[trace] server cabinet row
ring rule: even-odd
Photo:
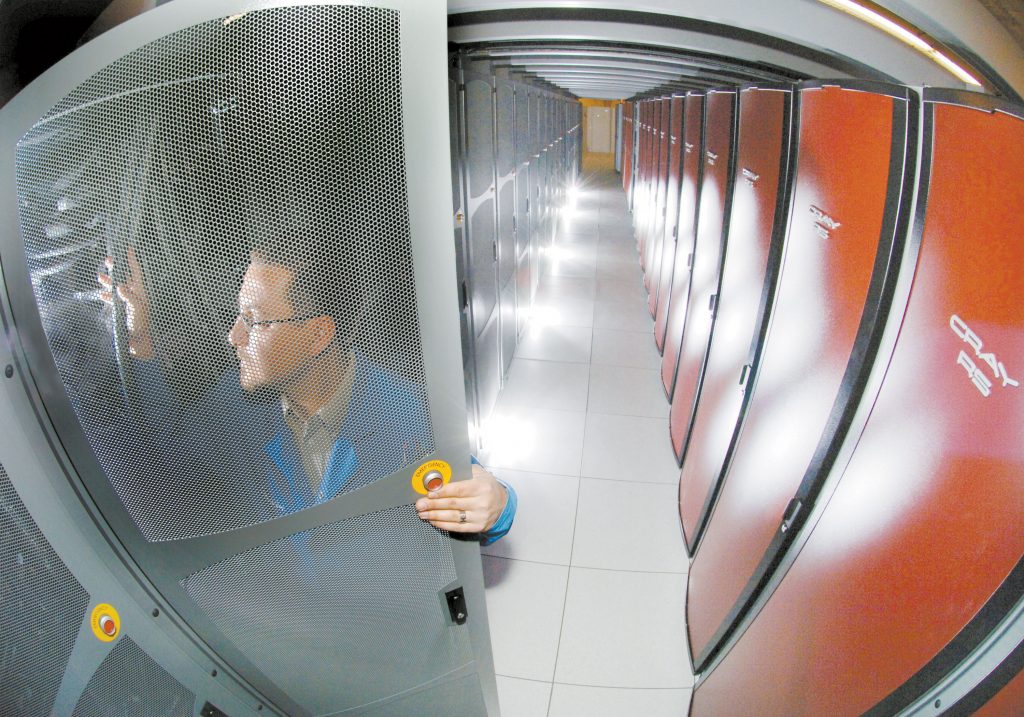
[[[1024,338],[1024,310],[1019,306],[1021,246],[1006,230],[1023,198],[1016,178],[1024,171],[1022,110],[970,96],[867,83],[822,83],[722,90],[637,101],[622,145],[633,166],[622,170],[632,210],[670,409],[669,438],[680,465],[679,512],[691,559],[687,604],[688,637],[698,681],[691,714],[891,714],[925,707],[937,714],[1012,690],[1020,659],[1024,540],[1024,447],[1014,438],[1024,407],[1015,357]]]
[[[461,318],[467,402],[471,408],[473,433],[479,438],[494,407],[532,305],[569,187],[576,181],[581,159],[581,106],[575,98],[536,79],[459,53],[450,55],[449,102],[452,127],[452,178],[456,247],[461,296]]]

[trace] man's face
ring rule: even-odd
[[[288,292],[294,273],[284,266],[254,262],[249,265],[243,279],[238,297],[238,315],[228,334],[229,343],[233,346],[240,365],[240,382],[243,389],[249,391],[265,387],[283,389],[304,373],[311,361],[322,349],[311,321],[263,324],[258,323],[264,321],[279,321],[296,317]],[[255,326],[247,329],[242,317]]]

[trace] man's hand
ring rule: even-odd
[[[453,532],[480,533],[494,525],[504,509],[508,497],[505,489],[497,479],[479,465],[472,464],[472,480],[450,483],[418,500],[415,505],[420,518],[429,522],[437,528]],[[459,522],[463,511],[465,515],[465,522]]]
[[[124,302],[129,339],[129,349],[132,355],[145,361],[153,357],[154,351],[150,327],[148,298],[145,289],[142,269],[133,249],[128,248],[128,256],[129,276],[127,281],[116,286],[117,296]],[[114,258],[107,256],[104,262],[105,273],[100,271],[96,277],[102,288],[100,298],[108,304],[113,304],[115,287],[113,277]]]

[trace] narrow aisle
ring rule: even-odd
[[[687,562],[677,512],[678,472],[668,439],[668,405],[659,382],[660,357],[655,349],[630,218],[618,174],[609,168],[585,169],[575,213],[560,225],[549,272],[541,280],[536,305],[509,372],[508,380],[489,426],[483,462],[515,485],[521,500],[516,526],[506,539],[483,549],[490,626],[503,717],[619,717],[624,714],[675,717],[685,715],[693,683],[686,651],[684,616]]]

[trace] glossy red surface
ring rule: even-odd
[[[633,218],[638,250],[642,249],[643,228],[647,217],[650,192],[652,141],[651,117],[652,101],[648,100],[640,102],[640,112],[641,124],[639,140],[640,144],[638,168],[637,193],[634,199],[634,205]],[[641,261],[643,255],[641,250]]]
[[[773,538],[788,503],[797,490],[815,450],[835,400],[851,351],[866,298],[885,210],[892,139],[893,98],[861,92],[829,88],[802,91],[795,190],[775,306],[748,410],[718,499],[691,567],[687,615],[693,655],[700,656],[735,604]],[[690,537],[701,518],[709,484],[681,497],[681,512],[685,534]],[[812,205],[841,224],[823,240]]]
[[[671,397],[680,345],[685,319],[690,277],[689,259],[695,238],[697,201],[700,185],[704,148],[703,142],[704,110],[705,96],[700,94],[688,94],[685,99],[684,110],[684,140],[677,235],[672,283],[667,302],[659,301],[655,324],[655,340],[659,350],[663,350],[661,374],[666,393]]]
[[[647,152],[645,190],[643,211],[638,228],[638,236],[640,252],[640,263],[642,268],[646,268],[647,254],[647,245],[650,223],[652,218],[654,204],[657,192],[659,145],[658,121],[660,116],[660,100],[652,100],[648,102],[647,139]]]
[[[788,137],[789,127],[784,125],[784,111],[790,92],[750,89],[740,93],[737,159],[734,174],[734,192],[717,319],[711,342],[697,410],[680,477],[680,499],[687,504],[686,513],[698,518],[689,525],[687,535],[693,536],[705,502],[721,473],[741,410],[743,395],[740,379],[754,340],[769,253],[776,221],[784,221],[785,217],[775,217],[780,185],[780,166],[784,137]]]
[[[678,217],[680,176],[683,142],[683,119],[684,97],[672,97],[670,110],[669,151],[669,161],[666,190],[664,202],[665,209],[663,226],[659,241],[660,247],[655,250],[655,259],[651,271],[652,279],[655,283],[655,288],[650,292],[648,306],[652,315],[656,315],[658,304],[662,301],[667,301],[667,295],[670,289],[675,249],[675,234]]]
[[[723,231],[728,196],[732,179],[730,168],[735,139],[733,129],[737,95],[735,91],[717,92],[707,94],[704,165],[699,204],[699,213],[687,310],[680,349],[670,415],[670,436],[676,457],[681,457],[683,441],[688,432],[693,409],[698,397],[700,380],[714,322],[713,304],[717,299],[725,237]]]
[[[644,279],[653,297],[649,304],[653,316],[659,283],[661,260],[666,212],[668,186],[670,181],[669,171],[671,155],[671,114],[672,102],[669,97],[660,101],[658,167],[657,186],[651,219],[649,225],[648,248],[646,264],[647,270]]]
[[[1018,717],[1024,713],[1024,672],[1019,673],[985,704],[974,713],[974,717]]]
[[[694,695],[693,715],[744,714],[858,714],[878,703],[942,650],[987,601],[1024,552],[1024,444],[1019,438],[1024,419],[1024,389],[1014,384],[1024,377],[1024,272],[1024,244],[1012,230],[1024,200],[1024,122],[1006,115],[942,105],[936,108],[934,160],[920,257],[897,344],[867,425],[833,495],[791,569],[749,629]],[[968,372],[961,351],[978,370]]]
[[[628,101],[623,103],[623,121],[622,130],[623,134],[622,169],[622,173],[623,189],[629,194],[632,189],[631,185],[633,169],[634,131],[633,108],[633,103]]]

